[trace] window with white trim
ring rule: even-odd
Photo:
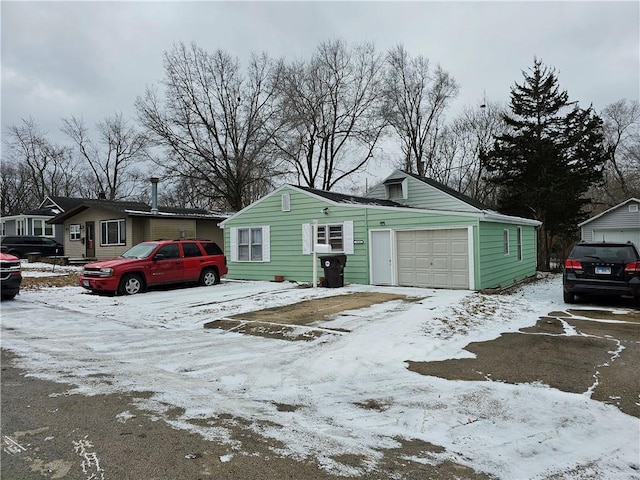
[[[318,225],[317,240],[318,244],[323,244],[330,245],[332,252],[341,252],[344,250],[343,231],[343,224],[335,224],[333,225]]]
[[[118,245],[126,245],[126,223],[125,219],[113,220],[101,221],[101,246]]]
[[[509,255],[510,252],[509,247],[509,230],[504,228],[503,233],[503,251],[504,255]]]
[[[69,240],[72,241],[79,241],[81,238],[81,228],[80,224],[71,224],[69,227]]]
[[[238,261],[262,261],[262,227],[258,228],[238,228]]]
[[[318,244],[330,245],[332,252],[339,252],[349,255],[354,253],[354,228],[353,221],[349,220],[341,223],[318,225],[318,236],[317,240]],[[302,254],[309,255],[314,252],[313,239],[313,223],[302,224]]]
[[[523,259],[523,232],[522,227],[518,227],[517,230],[517,257],[518,261],[522,261]]]
[[[54,235],[53,229],[53,225],[45,223],[47,221],[43,219],[32,219],[32,234],[40,236],[48,236],[50,237]]]
[[[26,235],[25,222],[24,220],[16,220],[16,235]]]
[[[246,262],[270,262],[270,226],[261,226],[259,227],[233,227],[230,229],[231,257],[231,261]]]

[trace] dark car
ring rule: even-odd
[[[21,264],[20,259],[12,255],[0,252],[0,294],[2,299],[12,299],[18,294],[22,280],[21,271]]]
[[[37,254],[41,256],[59,256],[64,255],[64,246],[55,240],[51,238],[40,236],[19,235],[17,236],[0,236],[0,243],[1,251],[15,256],[19,258],[27,258],[27,254]]]
[[[85,266],[79,280],[81,286],[92,291],[118,293],[122,295],[132,295],[143,291],[150,286],[184,283],[196,283],[207,286],[218,284],[222,276],[228,273],[226,257],[216,243],[206,240],[159,240],[139,243],[116,258],[90,263]]]
[[[629,296],[635,298],[636,305],[640,306],[640,254],[637,247],[632,243],[588,243],[584,242],[576,245],[564,263],[563,282],[564,302],[569,303],[574,303],[577,295],[620,296]]]

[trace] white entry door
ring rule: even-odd
[[[391,235],[391,231],[387,230],[383,231],[371,231],[371,284],[376,285],[392,285],[392,258]]]

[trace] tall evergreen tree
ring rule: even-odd
[[[538,269],[549,270],[552,243],[560,236],[574,236],[577,224],[584,220],[588,214],[584,207],[590,202],[585,195],[589,187],[601,180],[606,154],[603,142],[602,121],[591,109],[580,109],[576,102],[570,102],[567,92],[560,90],[555,70],[545,67],[540,60],[534,58],[534,64],[529,73],[523,71],[524,83],[511,88],[510,111],[503,116],[508,128],[507,133],[496,137],[493,148],[483,158],[489,176],[488,180],[498,188],[498,209],[503,213],[537,219],[542,222],[538,235]]]

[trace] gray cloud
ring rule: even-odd
[[[320,41],[337,37],[352,42],[372,41],[382,50],[401,43],[414,55],[424,55],[451,73],[461,86],[461,95],[455,106],[478,104],[485,93],[488,99],[507,103],[511,86],[523,80],[520,72],[532,66],[534,55],[558,70],[561,87],[583,107],[593,103],[597,110],[621,98],[638,100],[640,84],[640,4],[636,2],[149,2],[2,2],[2,121],[3,129],[31,116],[46,130],[56,135],[62,118],[80,114],[92,123],[118,111],[133,117],[133,101],[149,85],[162,79],[162,54],[178,41],[195,42],[206,50],[223,49],[245,60],[251,52],[265,51],[275,57],[298,58],[308,56]]]

